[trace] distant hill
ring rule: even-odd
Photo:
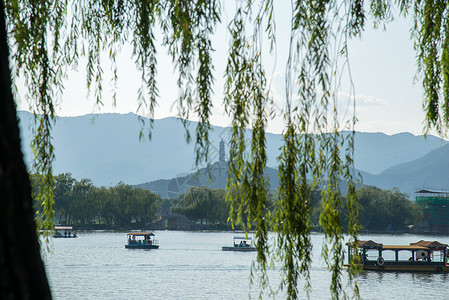
[[[225,162],[217,162],[209,166],[191,174],[170,179],[158,180],[141,184],[133,185],[134,187],[146,189],[158,194],[163,198],[176,198],[180,195],[185,193],[191,186],[207,186],[216,189],[226,187],[228,180],[227,174],[228,170],[228,164]],[[271,191],[278,188],[277,170],[268,167],[266,171],[269,178],[270,186]]]
[[[207,167],[201,169],[194,173],[183,176],[170,179],[157,180],[132,186],[135,188],[140,188],[149,190],[160,195],[162,199],[175,198],[186,193],[189,188],[192,187],[206,186],[214,189],[225,188],[227,184],[228,180],[227,174],[228,166],[226,162],[217,162]],[[266,169],[266,174],[269,180],[269,191],[272,192],[279,187],[278,170],[268,167]],[[345,195],[347,192],[347,187],[345,182],[341,182],[341,192]],[[360,187],[361,185],[357,183],[356,188]]]
[[[374,185],[384,189],[398,187],[401,191],[407,193],[413,198],[414,190],[424,187],[440,189],[449,189],[449,143],[432,151],[420,158],[409,162],[396,165],[388,169],[377,175],[367,173],[363,173],[364,182],[365,184]]]
[[[113,186],[121,181],[128,184],[138,184],[160,180],[160,182],[171,181],[175,178],[188,177],[197,170],[194,165],[194,143],[186,144],[185,139],[185,130],[181,122],[175,118],[166,118],[154,121],[151,141],[146,140],[139,142],[139,134],[142,124],[137,115],[131,114],[110,114],[88,115],[76,117],[59,117],[53,129],[53,142],[56,154],[54,169],[55,174],[69,172],[77,179],[90,178],[97,185]],[[357,132],[355,138],[355,165],[357,169],[373,174],[382,172],[398,164],[413,161],[436,149],[442,148],[447,142],[430,135],[425,139],[421,136],[404,133],[389,136],[382,133],[365,133]],[[19,116],[23,141],[22,145],[27,162],[31,160],[31,150],[29,146],[31,139],[32,114],[20,110]],[[227,143],[230,137],[230,129],[212,125],[211,140],[210,163],[218,161],[218,143],[222,139]],[[268,133],[267,141],[268,166],[274,168],[273,172],[277,174],[277,158],[282,142],[282,135]],[[188,127],[193,134],[197,123],[192,121]],[[144,132],[148,133],[148,120]],[[252,131],[248,130],[248,141]]]
[[[448,142],[434,136],[428,135],[426,139],[423,135],[416,136],[410,133],[400,133],[392,135],[387,135],[383,133],[366,133],[356,132],[355,139],[355,153],[354,157],[355,163],[355,167],[360,170],[374,174],[378,174],[395,165],[412,161],[421,157],[433,150],[440,148]]]

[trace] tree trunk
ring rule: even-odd
[[[4,1],[0,1],[0,299],[52,299],[43,263],[40,254],[40,246],[36,234],[36,228],[32,206],[30,182],[21,150],[18,122],[16,114],[15,104],[11,90],[11,75],[9,67],[9,54],[5,24],[5,18]]]

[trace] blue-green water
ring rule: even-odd
[[[260,289],[256,284],[250,285],[250,276],[251,264],[256,254],[252,252],[223,252],[220,247],[232,244],[233,232],[205,232],[155,231],[160,244],[160,250],[135,250],[125,249],[126,232],[79,232],[77,239],[54,239],[51,243],[51,252],[43,255],[54,299],[232,299],[258,297]],[[357,281],[362,299],[407,299],[430,298],[447,299],[449,294],[449,274],[378,273],[374,272],[364,272],[357,277]],[[312,240],[314,247],[311,275],[312,285],[311,299],[329,299],[330,274],[325,267],[320,255],[323,235],[314,233]],[[406,244],[420,240],[437,240],[445,243],[449,243],[449,237],[405,235],[397,236],[374,235],[359,237],[363,239],[369,239],[386,244]],[[279,267],[269,271],[270,287],[277,291],[280,280]],[[285,298],[281,291],[271,297],[266,289],[264,299],[281,299]]]

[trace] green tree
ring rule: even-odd
[[[72,192],[72,197],[77,200],[70,202],[68,213],[69,223],[75,225],[87,225],[92,224],[93,220],[95,220],[95,213],[98,209],[93,206],[96,204],[93,200],[93,192],[95,187],[90,179],[84,178],[74,184]]]
[[[67,222],[68,217],[68,213],[71,202],[73,199],[73,187],[76,183],[76,179],[74,179],[70,173],[63,173],[65,174],[60,174],[55,177],[54,194],[55,205],[54,206],[55,211],[58,217],[58,223]]]
[[[182,206],[173,211],[184,214],[188,218],[195,221],[200,221],[203,225],[203,220],[207,218],[207,211],[210,207],[211,190],[207,187],[190,187],[186,194],[183,197]]]
[[[137,220],[142,224],[147,224],[155,219],[156,212],[158,208],[162,203],[160,196],[153,193],[147,190],[137,188],[133,190],[136,198],[136,204],[135,209],[133,214],[136,220]]]
[[[117,225],[130,224],[132,219],[133,207],[135,200],[133,196],[133,191],[131,187],[122,183],[120,183],[115,186],[111,188],[112,204],[112,209],[114,217],[115,223]]]
[[[200,221],[202,225],[204,220],[208,224],[212,224],[219,223],[223,224],[227,223],[229,207],[226,201],[226,192],[222,189],[216,189],[214,190],[205,186],[200,187],[190,187],[186,194],[182,196],[182,200],[178,207],[174,208],[174,212],[180,213],[184,215],[188,218],[194,221]]]
[[[307,175],[311,175],[315,184],[323,184],[320,220],[326,239],[323,254],[332,275],[331,291],[334,298],[344,296],[341,282],[343,239],[340,212],[343,205],[348,213],[348,231],[354,242],[359,228],[352,159],[353,134],[345,138],[338,131],[344,129],[354,130],[355,117],[345,124],[339,124],[335,97],[338,93],[340,75],[345,69],[348,58],[347,43],[349,38],[361,35],[367,17],[371,16],[378,25],[391,20],[394,7],[403,15],[412,15],[414,20],[412,31],[417,51],[418,69],[423,78],[426,130],[434,127],[441,132],[447,127],[449,111],[448,4],[444,1],[392,1],[370,0],[365,7],[363,1],[355,0],[298,1],[292,2],[289,54],[286,70],[286,106],[282,114],[285,119],[284,144],[279,161],[280,186],[275,215],[266,215],[268,181],[264,173],[266,163],[265,130],[271,109],[271,97],[262,59],[265,40],[272,51],[276,42],[272,0],[236,0],[236,13],[229,24],[230,37],[224,103],[233,123],[230,152],[230,175],[228,184],[231,221],[238,222],[244,215],[250,228],[255,230],[262,287],[267,283],[265,271],[268,265],[267,222],[270,216],[274,228],[278,231],[275,252],[284,264],[283,281],[289,298],[298,298],[300,293],[299,278],[304,277],[306,292],[310,291],[310,228]],[[106,48],[113,66],[114,78],[118,76],[115,62],[116,54],[124,43],[131,39],[136,66],[142,73],[138,102],[152,117],[158,94],[156,81],[157,65],[154,32],[158,29],[178,71],[179,116],[185,120],[193,114],[200,120],[195,132],[197,161],[207,160],[213,87],[212,35],[221,13],[218,0],[96,1],[11,0],[1,2],[0,54],[1,60],[0,141],[0,188],[2,211],[1,260],[2,298],[30,298],[49,299],[50,295],[36,237],[30,237],[35,231],[29,180],[21,153],[9,64],[8,40],[11,46],[14,75],[22,75],[27,84],[29,101],[36,113],[36,134],[32,144],[35,150],[34,171],[42,175],[37,198],[42,208],[36,218],[39,226],[51,228],[53,217],[53,191],[51,129],[54,119],[55,105],[59,100],[68,68],[76,66],[83,53],[87,58],[87,85],[94,90],[97,103],[101,103],[102,79],[101,51]],[[245,151],[245,131],[248,126],[253,129],[250,151]],[[16,234],[31,242],[29,247],[13,246]],[[339,188],[341,178],[346,181],[348,196],[344,199]],[[317,140],[310,133],[320,134]]]
[[[103,200],[102,210],[106,219],[109,219],[109,224],[125,227],[129,227],[133,221],[139,222],[139,224],[145,224],[154,219],[157,207],[160,201],[160,197],[152,192],[138,188],[134,189],[129,185],[120,183],[109,189],[109,197]]]
[[[366,230],[373,231],[384,231],[391,227],[392,230],[399,230],[404,229],[406,225],[415,224],[419,223],[422,218],[422,210],[410,200],[408,198],[406,194],[402,193],[396,188],[389,190],[383,190],[377,187],[371,186],[365,186],[357,189],[357,196],[359,200],[359,209],[360,223]]]
[[[69,225],[88,225],[105,224],[111,227],[130,227],[133,220],[139,225],[144,225],[150,222],[154,219],[158,207],[161,201],[160,196],[146,190],[138,188],[134,189],[131,186],[120,183],[111,188],[99,187],[94,186],[90,179],[83,179],[78,182],[68,173],[55,176],[54,194],[56,215],[59,217],[59,221],[65,222]],[[31,178],[34,198],[36,198],[41,180],[39,175],[33,175]]]
[[[115,226],[116,224],[116,220],[115,218],[116,212],[114,204],[116,202],[114,198],[116,196],[112,194],[111,189],[107,189],[104,187],[100,187],[96,192],[99,199],[99,217],[102,223],[103,223],[109,226]]]
[[[223,189],[215,189],[213,190],[212,191],[212,198],[214,201],[213,206],[213,210],[211,218],[211,221],[222,224],[226,224],[228,220],[229,214],[229,206],[227,202],[226,201],[226,191]]]

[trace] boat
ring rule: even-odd
[[[53,236],[55,238],[76,238],[77,236],[76,232],[74,230],[73,232],[73,227],[69,226],[55,226]]]
[[[159,247],[158,243],[159,244],[158,240],[155,239],[155,234],[151,232],[146,232],[140,233],[133,232],[127,234],[128,242],[129,243],[125,245],[125,248],[130,249],[158,249]]]
[[[255,251],[258,249],[252,245],[252,238],[250,237],[241,237],[235,236],[233,239],[233,246],[224,246],[222,247],[222,251],[235,251],[248,252]]]
[[[449,249],[447,244],[443,244],[437,241],[426,241],[422,240],[418,242],[407,245],[384,245],[370,240],[368,241],[357,241],[357,248],[352,247],[352,244],[348,243],[348,257],[350,261],[354,255],[359,255],[359,267],[364,270],[399,272],[435,272],[433,273],[449,272]]]

